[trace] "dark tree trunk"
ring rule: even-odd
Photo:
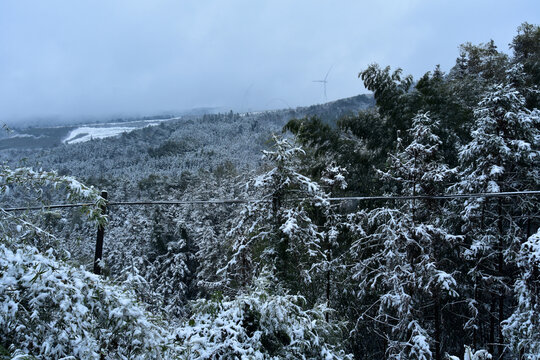
[[[327,306],[330,306],[330,291],[331,287],[330,280],[331,276],[330,275],[330,270],[328,270],[326,276],[326,294]],[[328,311],[325,315],[326,321],[329,321],[329,314]]]
[[[492,298],[490,310],[490,323],[489,342],[488,349],[491,354],[494,354],[495,350],[495,320],[496,320],[494,315],[496,306],[496,297],[492,295]]]
[[[435,360],[442,360],[441,355],[441,329],[440,298],[438,290],[436,290],[434,299],[435,303],[434,308],[434,322],[435,330],[434,328],[435,356]]]
[[[503,227],[502,204],[502,200],[503,199],[499,198],[498,203],[498,228],[499,232],[498,255],[498,274],[504,283],[504,261],[503,254],[504,250],[503,235]],[[504,340],[502,330],[502,324],[501,324],[504,319],[504,312],[505,290],[503,285],[499,291],[498,306],[498,322],[497,324],[499,332],[498,333],[498,355],[500,359],[503,355],[504,349]]]

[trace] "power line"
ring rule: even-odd
[[[398,200],[445,200],[463,198],[488,198],[507,197],[530,196],[540,196],[540,191],[515,191],[513,192],[485,193],[455,194],[439,195],[431,196],[427,195],[405,196],[362,196],[323,198],[320,199],[333,202],[352,201],[370,201],[383,200],[387,201]],[[108,202],[106,206],[135,206],[158,205],[194,205],[198,204],[202,205],[207,204],[213,205],[224,204],[241,204],[252,203],[271,202],[271,199],[214,199],[210,200],[182,200],[160,201],[134,201]],[[90,203],[76,203],[74,204],[62,204],[48,205],[29,207],[16,207],[2,209],[5,211],[20,211],[49,209],[70,208],[88,206],[94,205]],[[316,200],[320,200],[309,198],[296,198],[291,201]]]
[[[444,200],[458,198],[479,198],[504,197],[527,196],[531,196],[540,195],[540,191],[517,191],[513,192],[485,193],[457,194],[437,195],[431,196],[427,195],[405,196],[377,196],[355,197],[342,197],[330,198],[326,200],[333,201],[358,200],[430,200]]]
[[[87,206],[91,206],[95,204],[87,203],[75,203],[73,204],[64,204],[46,205],[38,206],[24,207],[4,208],[3,211],[9,212],[16,211],[37,210],[51,209],[68,208],[82,207]]]

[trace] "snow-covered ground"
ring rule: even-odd
[[[30,134],[16,134],[12,136],[10,136],[8,137],[12,139],[15,138],[41,138],[44,136],[37,136]]]
[[[68,135],[62,142],[66,144],[71,144],[84,142],[89,141],[92,139],[100,139],[104,138],[117,136],[123,133],[132,131],[141,128],[140,126],[115,126],[111,127],[95,126],[81,126],[71,131]],[[145,125],[142,127],[153,126],[159,125],[161,121],[153,121],[151,122],[145,122]]]

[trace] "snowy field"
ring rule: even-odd
[[[66,138],[61,141],[66,144],[82,143],[94,139],[99,139],[117,136],[123,133],[150,126],[158,126],[161,122],[170,120],[172,119],[160,119],[156,120],[144,121],[141,127],[141,122],[131,123],[123,123],[130,126],[109,126],[111,125],[115,125],[120,123],[114,123],[103,126],[81,126],[70,131]]]

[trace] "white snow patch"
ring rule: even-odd
[[[89,141],[93,139],[100,139],[117,136],[123,133],[133,131],[142,127],[97,127],[83,126],[75,129],[71,131],[67,137],[62,142],[66,144],[71,144],[84,142]],[[150,126],[154,126],[159,125],[160,122],[148,122],[144,127]]]
[[[28,134],[24,134],[24,133],[22,134],[16,134],[12,136],[9,137],[9,139],[18,138],[40,138],[44,136],[37,137],[34,135]]]

